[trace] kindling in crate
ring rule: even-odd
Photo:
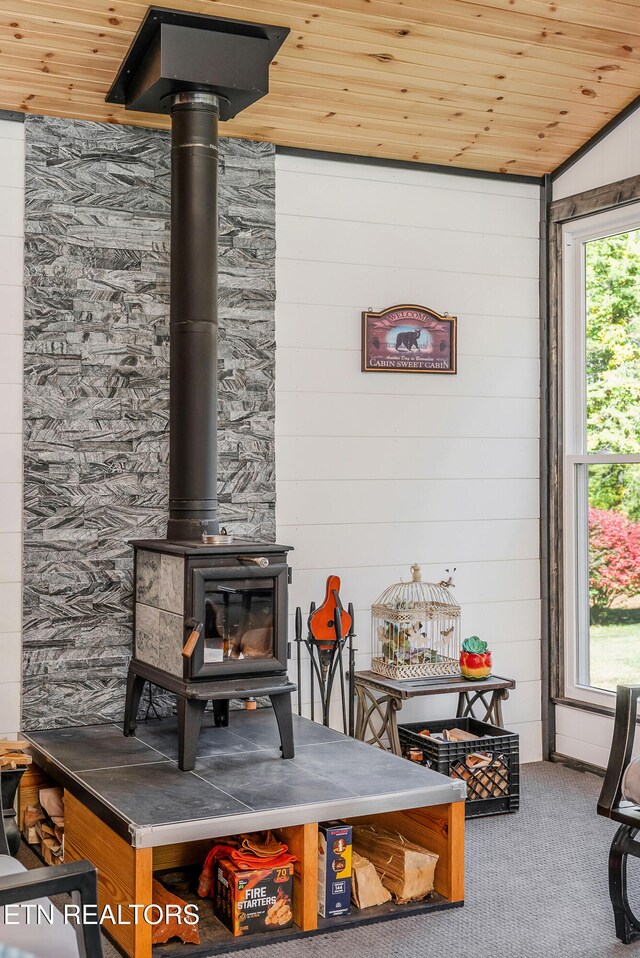
[[[397,729],[404,756],[450,777],[464,780],[467,786],[466,817],[514,812],[519,807],[519,735],[471,718],[454,718],[456,719],[400,725]]]

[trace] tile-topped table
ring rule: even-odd
[[[294,914],[298,933],[317,928],[315,892],[317,877],[317,822],[329,819],[373,817],[440,853],[435,889],[441,904],[463,901],[464,784],[369,746],[303,718],[294,716],[295,758],[281,759],[277,726],[271,709],[231,712],[229,727],[217,729],[208,715],[204,722],[195,771],[182,773],[177,767],[177,727],[174,718],[140,723],[135,737],[125,738],[120,727],[112,725],[55,729],[27,734],[37,767],[65,788],[65,860],[88,858],[99,868],[101,903],[128,905],[151,900],[152,871],[201,862],[212,839],[248,831],[277,829],[298,857]],[[128,955],[145,958],[151,954],[150,926],[114,926],[110,933]],[[183,945],[185,956],[197,953]],[[228,948],[238,943],[229,936]]]

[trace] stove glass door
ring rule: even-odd
[[[275,656],[274,633],[274,580],[268,579],[258,582],[251,580],[238,580],[227,583],[210,583],[205,595],[204,668],[234,660],[273,660]]]

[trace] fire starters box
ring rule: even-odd
[[[318,861],[318,914],[323,917],[335,916],[350,913],[352,870],[352,827],[338,820],[319,824]]]
[[[215,879],[213,900],[215,916],[236,936],[287,928],[293,924],[292,903],[293,877],[294,868],[293,864],[266,869],[242,869],[227,859],[217,859],[214,874]]]

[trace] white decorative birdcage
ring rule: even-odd
[[[395,583],[384,591],[372,607],[372,670],[388,678],[405,679],[433,676],[452,676],[460,674],[460,607],[450,591],[451,580],[439,584],[422,582],[420,567],[416,563],[411,567],[412,581]]]

